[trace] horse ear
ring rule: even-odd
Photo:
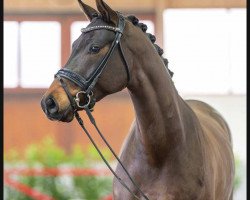
[[[85,14],[87,18],[91,21],[93,18],[98,16],[98,12],[93,8],[87,5],[80,0],[78,0],[78,2],[81,8]]]
[[[97,8],[102,15],[103,16],[103,20],[107,22],[108,23],[112,23],[116,26],[118,24],[118,20],[119,18],[116,11],[112,10],[103,0],[96,0],[96,2]]]

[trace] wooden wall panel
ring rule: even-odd
[[[16,96],[13,98],[5,98],[4,101],[4,151],[10,148],[14,148],[19,150],[23,150],[27,145],[35,141],[39,141],[47,134],[52,134],[56,131],[57,127],[51,122],[47,120],[42,112],[40,107],[39,98],[33,98],[27,99],[23,98],[19,98]]]

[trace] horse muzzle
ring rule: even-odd
[[[50,120],[56,121],[71,122],[73,119],[74,115],[70,105],[64,111],[60,111],[59,106],[57,102],[52,96],[47,96],[49,97],[43,97],[41,101],[41,106],[43,111]]]

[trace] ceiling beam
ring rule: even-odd
[[[105,0],[114,9],[123,12],[152,12],[159,9],[157,5],[164,3],[164,7],[161,9],[174,8],[246,8],[246,0],[118,0],[120,1],[114,0]],[[60,13],[60,12],[67,13],[80,13],[81,11],[78,5],[77,0],[34,0],[36,1],[28,0],[4,0],[4,12],[7,13],[24,12],[37,12]],[[95,1],[91,0],[83,0],[88,4],[95,7]]]

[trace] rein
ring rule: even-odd
[[[108,147],[127,175],[133,184],[138,190],[145,199],[149,200],[147,196],[142,192],[138,185],[133,179],[126,169],[121,161],[107,141],[99,129],[91,112],[95,102],[96,101],[92,98],[93,94],[92,90],[97,82],[99,77],[105,68],[108,61],[117,46],[119,47],[120,53],[126,69],[128,83],[130,79],[129,68],[122,49],[121,43],[121,39],[125,25],[125,20],[123,16],[119,15],[119,22],[118,27],[106,26],[97,26],[86,28],[81,30],[84,34],[91,31],[103,29],[116,32],[115,38],[109,50],[98,67],[97,68],[88,79],[83,78],[82,76],[75,72],[71,70],[65,68],[59,70],[55,76],[60,82],[69,100],[74,113],[74,115],[80,125],[92,143],[107,166],[120,183],[126,188],[133,197],[139,200],[141,198],[133,192],[127,185],[117,174],[111,167],[96,144],[86,128],[85,127],[83,121],[78,113],[79,108],[84,109],[88,116],[90,121],[93,125],[102,139]],[[67,86],[63,79],[65,78],[78,85],[82,90],[76,94],[76,98],[71,95]],[[87,100],[82,106],[80,103],[80,94],[84,94],[84,95]]]

